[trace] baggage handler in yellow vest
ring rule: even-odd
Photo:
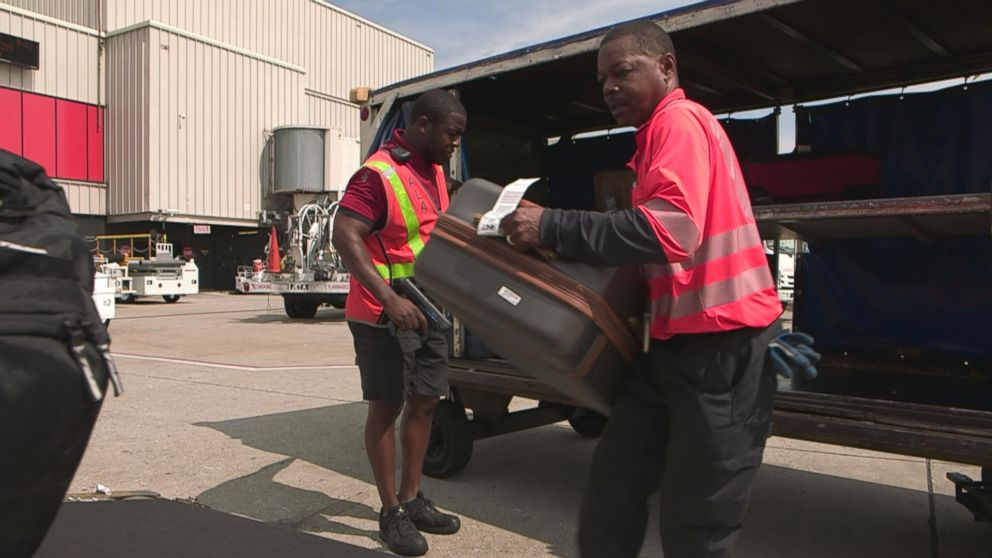
[[[675,50],[668,35],[654,23],[643,21],[620,25],[605,35],[598,52],[598,76],[606,105],[620,125],[636,127],[636,151],[629,165],[636,173],[632,209],[607,214],[522,207],[502,221],[502,230],[520,251],[543,245],[573,259],[597,265],[641,265],[650,296],[650,347],[621,390],[594,456],[580,512],[579,543],[582,557],[633,557],[639,554],[647,525],[649,497],[661,490],[661,533],[664,556],[674,558],[730,557],[742,525],[752,481],[760,464],[769,428],[776,377],[767,352],[769,342],[782,331],[777,319],[782,312],[735,154],[722,127],[708,110],[687,99],[679,86]]]
[[[429,239],[439,215],[448,208],[448,188],[441,164],[450,159],[468,122],[463,104],[448,92],[435,90],[424,93],[414,102],[406,130],[397,130],[350,179],[335,219],[333,235],[335,245],[351,275],[351,288],[346,305],[346,318],[353,335],[364,398],[369,402],[365,430],[365,445],[382,504],[379,520],[380,536],[390,550],[400,555],[417,556],[427,553],[428,545],[421,532],[451,534],[460,528],[457,516],[441,513],[420,489],[422,467],[430,436],[433,413],[441,396],[448,393],[447,374],[448,347],[445,335],[428,328],[428,321],[416,306],[391,288],[393,279],[412,278],[416,259]],[[402,462],[399,491],[394,477],[396,456],[394,424],[402,412],[401,434]]]

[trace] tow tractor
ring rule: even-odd
[[[326,198],[302,205],[296,212],[261,211],[259,215],[260,226],[270,228],[270,238],[267,248],[267,264],[259,259],[251,267],[240,266],[236,279],[236,290],[248,294],[277,294],[283,296],[286,315],[294,319],[313,318],[318,308],[325,305],[343,309],[348,294],[350,277],[332,243],[333,219],[339,204]],[[289,241],[284,257],[279,247],[279,229],[284,231],[284,238]]]
[[[97,236],[96,256],[104,262],[98,266],[99,271],[113,279],[116,299],[120,302],[133,302],[137,297],[160,296],[168,303],[177,302],[181,296],[199,293],[198,268],[193,260],[186,261],[173,255],[173,245],[165,240],[164,235],[156,239],[147,235],[117,235]]]

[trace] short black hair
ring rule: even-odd
[[[675,54],[675,48],[669,35],[657,24],[649,20],[638,20],[619,25],[608,32],[601,41],[600,46],[625,37],[631,37],[642,55],[659,56],[668,53]]]
[[[467,117],[466,110],[460,101],[453,95],[449,92],[441,89],[435,89],[426,92],[420,95],[413,104],[410,114],[410,118],[411,122],[416,120],[421,116],[426,116],[429,121],[436,122],[442,121],[453,113],[459,114]]]

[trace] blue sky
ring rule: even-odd
[[[538,43],[695,3],[691,0],[484,0],[330,0],[331,3],[435,49],[435,69],[441,69]]]

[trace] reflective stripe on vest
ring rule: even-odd
[[[664,228],[686,253],[694,252],[699,242],[700,236],[700,231],[687,213],[665,200],[658,198],[650,198],[641,207],[649,213]]]
[[[740,300],[754,293],[774,288],[775,284],[767,266],[758,266],[750,269],[720,282],[709,284],[696,291],[683,292],[677,297],[664,295],[651,301],[652,318],[664,318],[669,321],[704,312],[708,309]]]
[[[715,260],[731,256],[747,249],[762,245],[760,235],[756,227],[749,222],[736,228],[714,236],[704,240],[690,257],[682,262],[660,265],[650,265],[644,266],[645,278],[650,279],[678,274]]]
[[[416,259],[425,246],[420,234],[420,223],[404,184],[394,169],[387,163],[380,161],[368,161],[365,166],[374,168],[381,172],[390,184],[402,214],[408,237],[407,242]],[[387,264],[376,264],[375,267],[382,278],[388,280],[392,278],[413,277],[414,263]]]

